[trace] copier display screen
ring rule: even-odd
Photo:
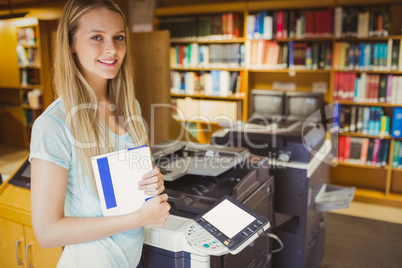
[[[216,228],[220,230],[223,233],[229,238],[233,237],[253,222],[256,218],[251,215],[228,200],[225,200],[204,215],[202,217]]]

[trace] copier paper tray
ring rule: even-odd
[[[337,209],[348,208],[354,197],[355,187],[345,187],[323,184],[323,185],[317,194],[315,199],[316,211],[323,212],[332,210]]]

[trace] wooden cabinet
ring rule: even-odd
[[[30,190],[15,186],[4,182],[0,187],[0,267],[22,267],[27,268],[31,267],[40,268],[49,268],[56,267],[62,252],[62,247],[45,249],[40,246],[36,239],[32,228],[30,212]]]

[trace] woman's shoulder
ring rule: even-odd
[[[54,120],[55,120],[60,123],[60,124],[65,125],[66,112],[65,111],[62,99],[60,97],[57,99],[47,107],[43,113],[39,116],[37,120],[44,121],[54,122]]]

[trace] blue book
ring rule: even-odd
[[[372,67],[372,45],[370,44],[365,44],[364,57],[364,66],[366,70],[370,70]]]
[[[379,67],[379,63],[380,49],[380,44],[376,43],[377,44],[374,44],[373,61],[373,67],[375,68]]]
[[[293,41],[289,41],[289,60],[288,58],[289,62],[289,68],[293,67],[294,63],[293,54]]]
[[[399,155],[398,168],[402,168],[402,146],[400,143],[399,150]]]
[[[264,19],[267,15],[267,12],[266,11],[263,11],[259,12],[259,29],[260,39],[263,36],[264,32],[265,28],[264,30]]]
[[[397,138],[401,138],[402,136],[402,107],[395,107],[394,109],[393,107],[392,125],[391,132],[391,136]]]
[[[211,70],[212,84],[212,95],[215,96],[220,96],[220,71],[218,70]]]
[[[260,14],[257,13],[255,16],[255,23],[253,37],[255,39],[259,39],[260,37],[259,30],[260,32],[259,27],[260,23],[259,22],[260,18]]]
[[[364,69],[365,65],[364,63],[365,55],[365,45],[366,44],[362,43],[360,45],[360,52],[359,65],[360,69]]]
[[[369,122],[369,127],[368,134],[370,135],[374,135],[375,131],[375,109],[374,107],[370,107],[372,108],[368,108],[370,109]]]

